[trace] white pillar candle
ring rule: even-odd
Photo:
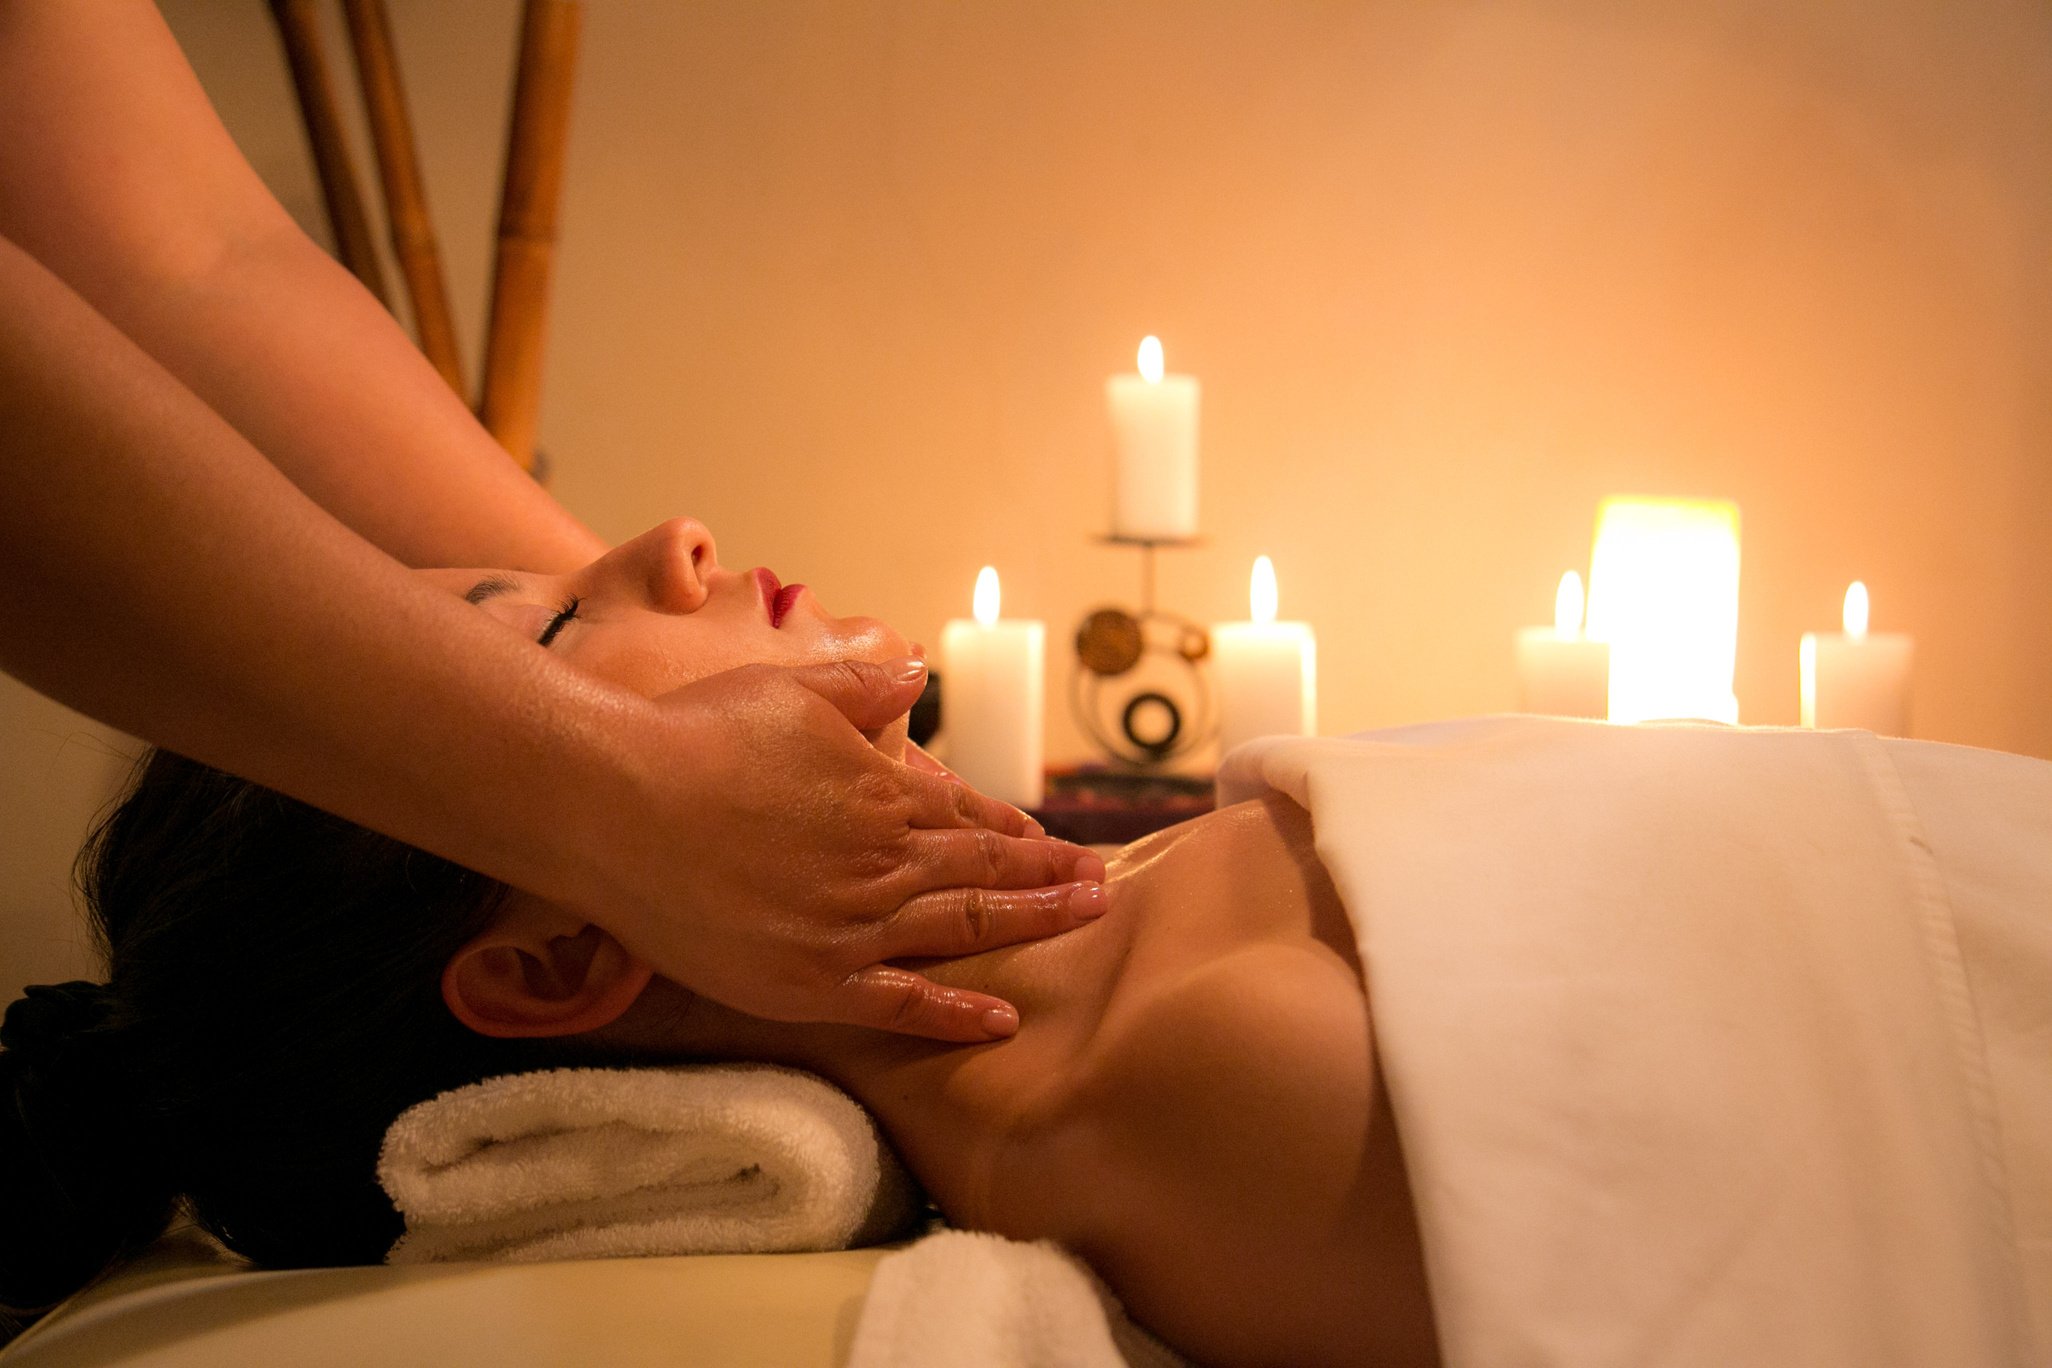
[[[1589,595],[1588,634],[1610,645],[1609,719],[1620,723],[1662,719],[1702,719],[1736,724],[1739,709],[1733,690],[1738,621],[1740,552],[1739,509],[1729,501],[1611,498],[1600,504]]]
[[[1142,540],[1178,540],[1196,536],[1198,521],[1198,445],[1200,386],[1194,376],[1166,374],[1160,340],[1150,335],[1140,344],[1138,375],[1114,375],[1107,380],[1107,398],[1115,444],[1112,526],[1114,536]]]
[[[1275,734],[1312,735],[1316,729],[1315,637],[1308,623],[1275,620],[1279,594],[1272,562],[1266,555],[1256,558],[1250,581],[1251,621],[1216,624],[1213,633],[1213,669],[1220,726],[1221,755],[1253,737]]]
[[[1044,624],[1038,621],[1004,621],[999,618],[1000,592],[996,569],[986,566],[979,573],[973,596],[974,620],[948,620],[943,631],[942,723],[947,742],[947,762],[959,776],[979,791],[1023,808],[1037,806],[1044,797]]]
[[[1908,735],[1909,686],[1915,641],[1907,634],[1871,634],[1867,631],[1870,607],[1868,591],[1863,583],[1855,580],[1846,591],[1842,613],[1842,634],[1803,634],[1799,658],[1802,726],[1829,729],[1858,728],[1889,736]]]
[[[1602,719],[1608,716],[1610,654],[1609,644],[1588,639],[1583,632],[1584,593],[1579,575],[1573,569],[1564,573],[1557,588],[1554,627],[1530,627],[1518,631],[1515,646],[1522,712],[1543,715]]]

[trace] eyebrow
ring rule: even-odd
[[[516,591],[519,586],[505,576],[491,576],[480,581],[464,594],[465,601],[473,605],[481,605],[487,600],[502,594]]]

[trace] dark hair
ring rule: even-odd
[[[450,1015],[439,994],[439,975],[450,954],[487,925],[505,886],[442,859],[181,756],[159,750],[143,759],[131,790],[80,853],[78,875],[108,967],[108,983],[35,988],[8,1010],[0,1036],[0,1305],[28,1312],[53,1304],[159,1233],[180,1206],[233,1249],[259,1262],[290,1267],[379,1261],[402,1225],[374,1178],[381,1135],[400,1110],[437,1093],[493,1074],[534,1067],[542,1047],[475,1036]]]

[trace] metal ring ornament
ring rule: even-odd
[[[1155,768],[1203,744],[1215,734],[1214,704],[1206,662],[1211,649],[1205,628],[1175,614],[1154,611],[1134,612],[1118,607],[1102,607],[1091,612],[1078,627],[1075,644],[1079,664],[1071,694],[1071,708],[1079,726],[1096,745],[1117,762],[1138,769]],[[1187,674],[1191,695],[1187,706],[1150,680],[1113,707],[1117,708],[1116,724],[1107,715],[1105,695],[1152,656],[1173,661]],[[1145,714],[1165,710],[1168,724],[1158,731],[1141,727]]]

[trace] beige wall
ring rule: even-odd
[[[1135,592],[1131,557],[1101,547],[1108,457],[1101,384],[1150,330],[1205,384],[1204,547],[1163,562],[1165,598],[1203,620],[1243,614],[1247,562],[1264,549],[1277,559],[1287,611],[1319,626],[1327,727],[1337,730],[1512,707],[1511,631],[1547,618],[1559,570],[1585,564],[1595,501],[1613,491],[1732,495],[1746,518],[1739,692],[1747,721],[1794,722],[1796,637],[1833,624],[1846,581],[1868,580],[1880,625],[1917,634],[1919,733],[2052,755],[2052,598],[2042,588],[2052,496],[2052,15],[2034,0],[1987,3],[1452,3],[645,3],[589,6],[543,427],[562,498],[611,538],[684,510],[713,524],[727,557],[818,584],[829,605],[880,611],[931,643],[986,559],[1001,565],[1011,608],[1066,629],[1094,601]],[[498,3],[393,5],[452,278],[475,360],[515,10]],[[173,7],[234,128],[287,199],[310,209],[313,191],[259,5]]]
[[[830,606],[879,611],[929,643],[966,602],[978,564],[999,564],[1012,609],[1066,629],[1094,601],[1135,593],[1132,557],[1103,547],[1108,457],[1101,383],[1151,330],[1204,385],[1204,548],[1164,559],[1164,597],[1200,619],[1243,616],[1247,563],[1264,549],[1278,562],[1287,610],[1318,625],[1329,730],[1513,707],[1512,630],[1548,618],[1558,572],[1586,564],[1595,501],[1611,491],[1730,495],[1746,519],[1739,691],[1746,721],[1794,722],[1797,636],[1834,623],[1845,582],[1867,579],[1880,626],[1917,634],[1919,734],[2052,755],[2052,598],[2041,586],[2052,550],[2052,13],[2035,0],[1657,5],[1634,0],[1491,3],[622,3],[588,6],[543,428],[562,499],[615,539],[677,510],[705,517],[731,559],[815,583]],[[476,363],[515,3],[393,4],[451,278]],[[260,5],[174,5],[177,26],[265,175],[311,219],[314,193]],[[1078,747],[1058,717],[1056,751]]]
[[[586,14],[543,429],[561,498],[612,539],[684,510],[716,528],[725,558],[816,584],[830,607],[879,612],[933,644],[986,560],[1003,570],[1009,612],[1048,619],[1056,643],[1089,605],[1135,592],[1132,559],[1103,547],[1108,457],[1101,384],[1149,330],[1205,385],[1203,547],[1163,561],[1163,598],[1201,620],[1243,616],[1247,563],[1260,550],[1277,560],[1286,611],[1318,625],[1328,731],[1512,707],[1511,632],[1547,618],[1559,571],[1586,563],[1595,502],[1609,492],[1730,495],[1746,518],[1738,691],[1747,722],[1794,722],[1797,635],[1834,624],[1846,581],[1868,580],[1879,627],[1916,633],[1918,734],[2052,756],[2052,594],[2052,12],[2036,0],[1703,0],[1498,0],[1494,3],[821,2],[604,0]],[[390,0],[471,365],[476,365],[516,3]],[[312,221],[315,193],[263,4],[184,0],[165,8],[238,139],[295,212]],[[1056,715],[1055,753],[1077,753],[1075,731]]]

